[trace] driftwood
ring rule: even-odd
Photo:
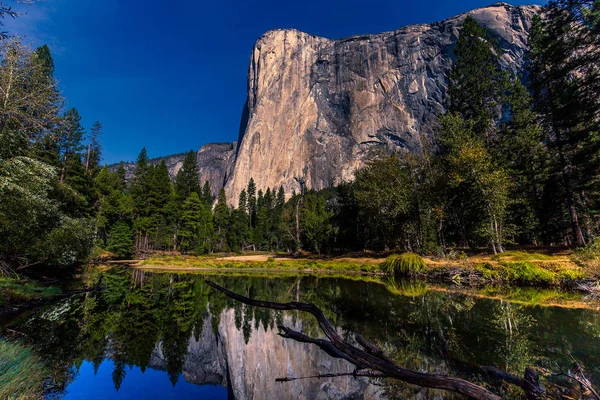
[[[328,339],[315,339],[283,326],[279,326],[281,337],[290,338],[300,342],[315,344],[332,357],[345,359],[357,367],[356,375],[362,371],[368,371],[365,373],[377,373],[384,377],[394,378],[407,383],[423,387],[438,389],[459,393],[473,399],[501,400],[501,397],[478,385],[460,378],[437,374],[424,373],[402,368],[389,358],[375,345],[367,341],[364,337],[357,335],[356,340],[363,348],[356,347],[340,337],[321,309],[312,304],[298,302],[280,303],[251,299],[228,290],[208,280],[207,284],[231,298],[247,305],[278,310],[296,310],[308,312],[316,318],[320,328]],[[283,382],[294,378],[282,378]],[[525,390],[526,384],[520,381],[523,385]],[[536,398],[528,395],[530,399]]]

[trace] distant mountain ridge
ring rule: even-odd
[[[202,146],[196,153],[199,169],[199,178],[201,183],[208,181],[211,187],[212,193],[216,197],[230,174],[235,152],[237,142],[229,143],[210,143]],[[170,176],[173,181],[182,166],[186,153],[179,153],[173,155],[163,156],[150,159],[150,164],[157,165],[164,160]],[[135,170],[135,162],[124,162],[124,166],[126,171],[126,177],[128,180],[132,178]],[[107,165],[110,171],[116,171],[120,163]]]

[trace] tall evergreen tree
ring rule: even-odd
[[[207,207],[212,208],[213,200],[214,200],[209,182],[205,180],[205,182],[202,189],[202,194],[201,198],[203,202]]]
[[[90,135],[88,141],[86,154],[85,161],[85,166],[86,172],[90,173],[94,176],[100,166],[101,158],[101,150],[100,137],[102,134],[102,125],[99,121],[95,121],[90,131]]]
[[[217,251],[223,251],[227,250],[226,246],[227,242],[226,239],[226,234],[230,220],[230,213],[224,189],[222,188],[219,193],[218,199],[213,212],[213,224],[215,231],[215,238],[214,243]]]
[[[190,150],[184,158],[182,167],[177,174],[175,181],[175,190],[182,202],[194,192],[200,196],[202,194],[199,179],[199,171],[196,154],[194,151]]]
[[[597,192],[597,181],[589,177],[596,175],[600,165],[600,141],[598,137],[600,126],[600,55],[597,49],[600,36],[598,21],[599,9],[598,2],[590,0],[560,0],[551,2],[544,8],[545,18],[535,17],[530,34],[532,86],[534,90],[535,108],[543,117],[545,136],[554,169],[550,171],[550,179],[556,182],[560,181],[564,195],[563,200],[570,220],[571,240],[580,247],[592,238],[584,236],[585,220],[595,216],[586,209],[586,193]]]
[[[65,178],[72,170],[77,168],[77,164],[81,162],[81,152],[83,149],[83,137],[85,132],[83,127],[81,124],[81,117],[76,108],[72,108],[66,111],[62,119],[59,146],[60,162],[61,166],[60,181],[64,181]]]
[[[449,75],[450,84],[448,88],[449,106],[449,112],[460,114],[464,118],[473,121],[473,128],[476,133],[484,137],[488,137],[493,127],[494,119],[499,117],[503,92],[506,86],[506,75],[500,68],[499,59],[501,52],[496,46],[495,42],[486,29],[477,23],[471,16],[467,16],[463,23],[458,42],[454,51],[456,58]]]

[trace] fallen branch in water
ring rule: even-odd
[[[297,380],[310,379],[332,378],[335,377],[363,377],[382,378],[386,376],[381,373],[376,371],[353,371],[355,372],[341,373],[332,373],[317,375],[301,377],[292,377],[276,378],[275,381],[278,382],[288,382]]]
[[[312,338],[284,326],[279,326],[281,337],[290,338],[305,343],[315,344],[332,357],[345,359],[357,367],[357,372],[366,370],[378,372],[384,377],[394,378],[407,383],[423,387],[440,389],[458,393],[474,399],[501,400],[501,397],[480,386],[460,378],[437,374],[422,373],[402,368],[389,358],[376,346],[359,335],[356,340],[364,349],[359,348],[349,343],[340,337],[321,309],[312,304],[298,302],[280,303],[251,299],[228,290],[210,281],[206,281],[208,285],[230,297],[247,305],[284,311],[295,310],[304,311],[313,315],[317,320],[320,328],[329,340]],[[537,398],[527,393],[529,399]],[[523,385],[525,390],[528,385]]]

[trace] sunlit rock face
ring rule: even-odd
[[[242,122],[238,148],[232,174],[226,181],[226,192],[231,204],[235,203],[240,192],[252,177],[260,190],[282,185],[288,195],[304,187],[322,189],[352,179],[354,171],[362,166],[373,150],[389,148],[413,151],[419,149],[425,136],[432,133],[434,117],[443,111],[447,87],[446,75],[452,63],[453,52],[462,22],[468,14],[487,27],[505,53],[501,60],[506,68],[519,72],[523,70],[528,33],[533,15],[540,9],[536,6],[511,7],[503,2],[437,23],[407,26],[392,32],[331,40],[292,30],[276,30],[265,33],[256,43],[251,55],[248,77],[248,99]]]

